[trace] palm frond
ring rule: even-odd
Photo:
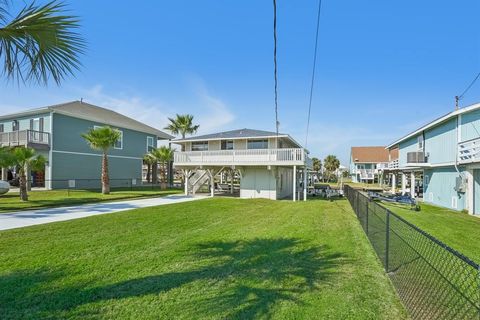
[[[12,20],[0,28],[0,57],[3,61],[3,74],[7,79],[28,82],[32,81],[46,85],[51,78],[58,84],[81,67],[79,56],[84,53],[86,46],[84,39],[75,30],[79,28],[79,21],[77,17],[70,15],[65,15],[66,7],[62,2],[52,1],[43,6],[38,6],[33,3],[24,7]],[[6,22],[6,7],[0,5],[1,10],[0,15]]]
[[[99,150],[105,152],[110,148],[114,146],[116,142],[120,139],[121,135],[120,131],[112,128],[108,126],[103,127],[90,129],[87,133],[80,135],[85,139],[92,149]]]

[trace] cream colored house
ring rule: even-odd
[[[311,168],[311,160],[308,156],[308,151],[287,134],[277,134],[272,132],[248,129],[236,130],[174,140],[172,142],[182,146],[182,151],[175,152],[174,159],[174,168],[182,170],[185,178],[185,194],[193,194],[201,187],[208,184],[213,197],[219,184],[215,184],[216,176],[218,181],[225,176],[229,177],[227,192],[233,193],[234,188],[233,183],[234,177],[238,177],[240,181],[240,198],[292,199],[296,200],[302,196],[306,199],[307,170]]]

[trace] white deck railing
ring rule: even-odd
[[[303,148],[284,148],[280,149],[258,149],[236,150],[201,151],[174,152],[174,165],[180,166],[183,165],[206,165],[210,164],[215,165],[279,165],[283,164],[294,165],[304,165],[311,166],[311,160],[307,155]]]
[[[396,159],[391,161],[388,163],[388,169],[398,169],[399,167],[399,161],[400,160]]]
[[[458,162],[464,163],[467,162],[476,162],[480,161],[480,138],[475,138],[477,139],[466,140],[468,141],[460,142],[458,145]]]
[[[0,147],[11,146],[28,146],[33,144],[46,145],[48,146],[50,143],[50,137],[49,133],[31,130],[20,130],[22,131],[4,132],[0,133]]]
[[[357,171],[360,175],[360,178],[363,179],[373,179],[374,177],[374,169],[357,169]]]

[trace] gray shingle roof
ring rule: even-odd
[[[173,138],[171,135],[114,111],[83,102],[77,101],[69,102],[42,108],[38,108],[29,110],[15,114],[2,116],[0,118],[8,118],[16,116],[27,115],[45,112],[54,112],[77,118],[84,119],[117,127],[129,129],[154,135],[162,139],[169,139]]]
[[[198,136],[188,137],[184,139],[176,139],[171,141],[178,143],[195,141],[216,140],[240,139],[255,138],[264,138],[275,137],[277,136],[276,132],[244,128],[240,129],[209,134],[203,135]],[[287,138],[296,145],[300,146],[290,135],[283,133],[279,133],[277,137]]]
[[[276,132],[265,131],[261,130],[250,129],[244,128],[245,129],[240,129],[222,132],[191,137],[183,139],[177,139],[173,142],[188,141],[208,140],[221,139],[229,139],[252,138],[276,137]],[[280,133],[279,132],[279,136],[287,136],[289,135]]]

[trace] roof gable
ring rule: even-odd
[[[105,124],[121,128],[129,129],[154,135],[162,139],[170,139],[174,137],[171,135],[126,116],[112,110],[90,104],[80,101],[73,101],[66,103],[28,110],[20,113],[3,116],[1,118],[36,114],[42,112],[50,112],[62,114],[68,116],[74,117]]]
[[[352,162],[359,163],[384,163],[389,162],[389,153],[387,149],[383,146],[363,146],[359,147],[352,147],[351,152]]]

